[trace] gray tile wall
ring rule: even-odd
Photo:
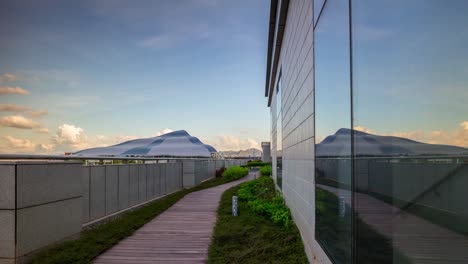
[[[83,209],[82,193],[83,189],[82,166],[80,162],[8,162],[0,165],[0,184],[1,188],[0,197],[0,263],[14,263],[16,258],[32,252],[40,248],[76,234],[80,233]]]
[[[313,0],[290,0],[287,18],[278,67],[278,72],[282,71],[282,101],[283,169],[282,173],[283,181],[282,189],[284,197],[291,211],[302,236],[308,257],[311,262],[331,263],[314,238],[315,223],[314,160],[314,121],[313,40]],[[276,93],[274,93],[271,106],[271,139],[273,168],[276,168],[276,134],[276,121],[274,117],[276,110]],[[276,171],[273,169],[273,176],[276,180]]]

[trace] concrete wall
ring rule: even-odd
[[[0,163],[0,263],[14,263],[19,257],[29,254],[42,247],[79,233],[81,229],[82,209],[82,198],[81,163],[58,162],[54,163],[31,162]]]
[[[165,195],[179,190],[183,188],[183,181],[182,162],[175,163],[164,163],[121,165],[86,166],[82,167],[81,175],[83,183],[83,211],[82,224],[86,224],[107,216]]]
[[[283,149],[282,164],[283,168],[282,175],[282,191],[287,204],[290,208],[295,221],[301,233],[306,252],[311,262],[331,263],[328,258],[315,239],[315,203],[314,172],[315,168],[314,159],[314,84],[313,80],[314,74],[313,63],[314,59],[313,48],[313,0],[290,0],[287,15],[285,29],[281,47],[276,79],[274,83],[277,84],[281,71],[282,95],[282,143]],[[277,138],[276,123],[277,101],[276,92],[273,92],[271,107],[271,143],[272,167],[276,169],[277,147],[276,142]],[[276,170],[273,168],[273,177],[276,181]],[[278,10],[282,2],[278,1]],[[272,91],[277,91],[275,86]]]
[[[7,263],[16,263],[19,259],[53,243],[79,234],[83,226],[95,223],[119,214],[133,207],[142,205],[152,200],[177,191],[189,185],[194,186],[205,180],[215,177],[215,168],[220,165],[230,166],[244,162],[239,160],[190,160],[185,163],[177,162],[142,164],[83,166],[81,162],[6,162],[0,163],[0,264]]]

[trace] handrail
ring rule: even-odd
[[[105,156],[86,156],[64,155],[50,155],[28,154],[0,154],[0,160],[219,160],[214,158],[192,157],[176,157],[172,156],[162,157],[142,157],[138,156],[132,157],[127,157]]]
[[[468,164],[459,164],[459,166],[458,166],[448,173],[448,174],[437,181],[420,193],[410,201],[405,204],[405,205],[401,207],[401,211],[400,212],[406,211],[410,208],[417,204],[417,202],[423,198],[428,193],[434,190],[445,182],[449,179],[451,178],[463,169]]]

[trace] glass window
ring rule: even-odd
[[[282,96],[281,71],[280,73],[277,85],[276,106],[277,130],[276,128],[277,134],[277,145],[276,143],[277,151],[276,168],[277,184],[279,188],[282,188],[282,138],[283,140],[282,133]]]
[[[350,85],[350,63],[349,10],[348,1],[328,1],[321,16],[320,21],[314,32],[315,50],[315,133],[316,150],[315,165],[315,181],[316,229],[315,233],[316,239],[334,263],[350,263],[352,255],[352,237],[351,152],[351,108]]]
[[[369,258],[381,259],[372,263],[466,263],[468,259],[468,204],[465,199],[468,185],[468,59],[468,1],[461,0],[447,1],[388,1],[352,0],[353,73],[354,143],[355,210],[362,227],[356,227],[357,263],[370,263]]]
[[[314,25],[318,23],[319,16],[323,6],[325,2],[325,0],[314,0]]]

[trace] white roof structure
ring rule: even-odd
[[[72,155],[79,156],[94,156],[121,157],[211,157],[213,153],[217,153],[216,149],[209,145],[203,143],[197,138],[192,136],[184,130],[179,130],[162,135],[157,137],[137,139],[128,141],[115,145],[107,147],[92,148],[76,152]]]

